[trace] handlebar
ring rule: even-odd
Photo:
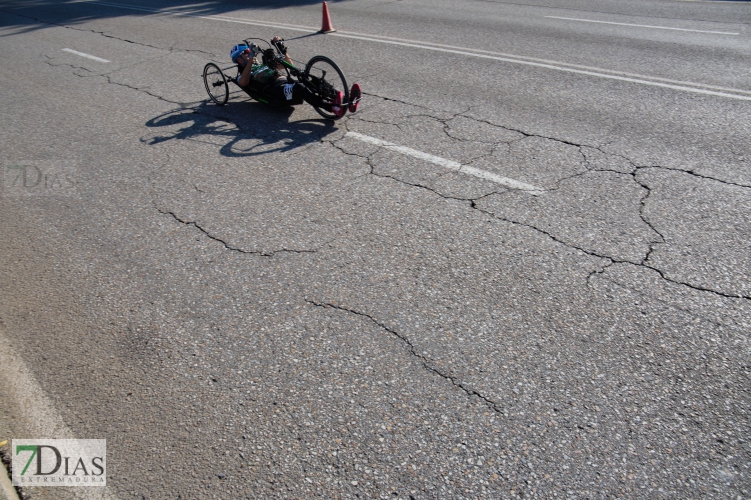
[[[274,56],[278,63],[282,64],[286,68],[287,68],[292,76],[299,76],[300,70],[286,61],[286,54],[281,48],[286,48],[283,43],[286,40],[282,39],[276,42],[273,42],[259,38],[250,37],[247,39],[242,40],[246,45],[251,46],[250,40],[257,40],[262,41],[269,46],[270,49],[276,49],[276,54]]]
[[[252,37],[247,38],[249,39],[243,39],[243,41],[246,45],[250,46],[251,44],[250,40],[258,40],[263,42],[271,48],[275,48],[278,53],[284,55],[283,51],[279,48],[280,43],[283,46],[284,39],[281,39],[277,42],[272,42],[265,39],[258,38]]]
[[[279,52],[282,54],[286,54],[286,47],[283,42],[284,42],[284,38],[279,40],[275,42],[272,42],[272,44],[277,50]]]

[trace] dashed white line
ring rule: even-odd
[[[99,62],[106,63],[112,62],[111,61],[88,54],[67,48],[64,48],[60,50],[70,53],[83,57],[91,59]]]
[[[499,175],[454,161],[407,147],[355,132],[347,132],[344,137],[350,137],[361,141],[379,146],[405,155],[424,160],[451,170],[466,174],[496,183],[512,189],[521,190],[535,196],[540,195],[545,191],[542,188]]]
[[[455,54],[537,67],[559,71],[676,90],[686,92],[751,101],[751,92],[745,90],[719,87],[693,82],[682,82],[644,75],[638,75],[598,68],[587,67],[555,61],[550,61],[511,54],[498,53],[484,50],[425,42],[418,42],[397,38],[343,31],[339,31],[326,36],[340,37]],[[136,7],[115,3],[92,0],[90,3],[112,7],[170,15],[274,28],[310,33],[317,33],[318,29],[313,27],[256,21],[252,21],[222,16],[207,16],[181,11]]]
[[[634,27],[668,30],[700,33],[726,35],[740,35],[740,33],[734,32],[729,32],[713,31],[690,29],[670,27],[624,23],[605,21],[585,19],[554,16],[544,16],[545,18],[593,23],[614,25]]]

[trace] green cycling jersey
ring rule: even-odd
[[[274,70],[263,64],[253,64],[250,71],[250,83],[255,86],[260,85],[268,85],[276,81],[276,80],[287,79],[286,71],[280,70]]]

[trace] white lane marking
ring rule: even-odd
[[[12,482],[4,464],[0,461],[0,495],[4,494],[4,496],[0,496],[0,498],[7,498],[7,500],[20,500],[18,496],[16,491],[12,485]],[[9,442],[5,441],[0,444],[3,446]]]
[[[76,437],[64,421],[51,400],[38,383],[32,373],[0,329],[0,400],[14,418],[12,426],[14,431],[24,438],[74,439]],[[75,497],[84,500],[119,500],[109,486],[80,488]]]
[[[358,133],[354,132],[347,132],[344,137],[350,137],[368,143],[376,145],[409,156],[424,160],[451,170],[463,173],[496,183],[513,189],[522,190],[536,196],[543,194],[544,189],[509,178],[470,166],[464,165],[458,162],[426,153],[421,151]]]
[[[104,63],[108,63],[112,61],[101,58],[88,54],[77,51],[67,48],[63,48],[62,51],[68,52],[76,55],[94,60],[100,62]]]
[[[604,21],[565,17],[553,16],[543,16],[546,18],[564,20],[605,24],[624,26],[645,28],[669,30],[700,33],[726,35],[740,35],[740,33],[734,32],[728,32],[712,31],[680,28],[638,24],[624,23]]]
[[[751,94],[749,91],[731,89],[727,92],[709,90],[705,85],[698,83],[689,83],[682,85],[664,83],[642,79],[652,77],[646,76],[639,78],[620,76],[614,73],[610,74],[599,72],[609,70],[582,70],[563,66],[556,62],[548,63],[541,63],[530,60],[511,58],[517,56],[504,57],[489,55],[467,51],[475,49],[455,50],[439,48],[434,46],[422,45],[411,43],[405,43],[387,40],[381,40],[370,37],[354,36],[345,35],[340,33],[331,33],[326,36],[338,36],[412,47],[476,57],[555,70],[565,72],[634,83],[645,85],[701,94],[751,101],[751,95],[738,95],[742,94]],[[686,85],[696,85],[692,88]],[[729,93],[738,92],[739,94]]]
[[[471,55],[487,54],[489,55],[520,60],[510,62],[530,61],[548,65],[559,66],[563,69],[569,68],[580,69],[600,73],[606,73],[611,75],[669,83],[681,86],[692,86],[732,93],[737,93],[751,95],[751,91],[730,88],[663,78],[625,72],[611,70],[589,66],[566,63],[550,60],[484,50],[428,42],[431,46],[457,50],[464,54],[470,51],[478,54],[468,54]],[[412,40],[403,39],[378,35],[366,35],[369,37],[408,43],[413,43]],[[357,33],[345,31],[340,31],[336,33],[329,33],[328,36],[335,36],[358,35]]]
[[[751,91],[714,86],[698,83],[684,82],[661,78],[622,72],[514,55],[426,42],[415,43],[409,40],[343,31],[337,31],[326,35],[409,47],[513,63],[572,73],[671,89],[681,91],[741,100],[751,101]],[[318,28],[247,20],[226,17],[197,15],[187,12],[144,8],[93,0],[88,3],[110,6],[119,8],[210,20],[228,22],[311,33],[318,33]]]

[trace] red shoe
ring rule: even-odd
[[[350,99],[349,112],[353,113],[357,111],[362,95],[361,88],[359,83],[354,83],[350,92]]]
[[[331,105],[331,111],[338,117],[342,117],[346,112],[347,108],[342,105],[344,95],[342,91],[338,91],[333,103]]]

